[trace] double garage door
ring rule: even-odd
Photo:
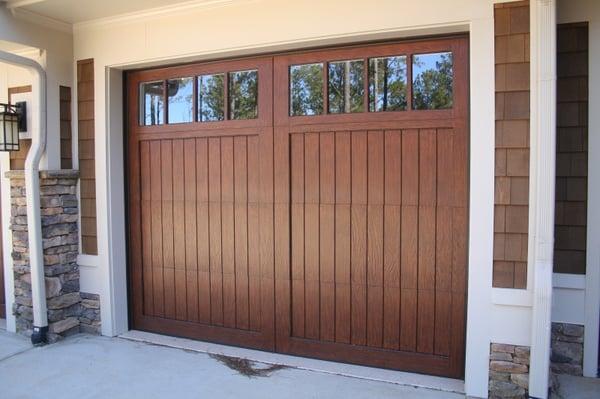
[[[467,39],[455,38],[350,47],[137,71],[127,74],[128,134],[129,252],[132,328],[290,354],[460,378],[464,360],[468,208]]]

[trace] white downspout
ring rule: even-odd
[[[48,327],[43,252],[41,224],[39,181],[39,164],[46,145],[47,126],[46,95],[46,72],[40,64],[31,59],[6,52],[0,50],[0,61],[28,69],[37,76],[38,80],[38,129],[32,129],[31,145],[25,163],[25,181],[28,235],[33,315],[33,332],[31,340],[34,345],[45,343]]]

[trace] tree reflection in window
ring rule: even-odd
[[[364,83],[363,78],[364,64],[364,60],[347,61],[330,62],[328,66],[328,101],[329,113],[342,113],[363,112]]]
[[[290,116],[313,115],[318,115],[323,113],[323,65],[319,63],[317,64],[291,65],[290,69]]]
[[[387,57],[373,58],[369,59],[369,111],[373,112],[406,110],[407,106],[407,77],[406,72],[407,68],[406,61],[406,56]]]
[[[172,79],[167,81],[168,95],[168,123],[171,124],[191,122],[193,121],[193,77]]]
[[[141,99],[140,106],[140,125],[158,125],[164,123],[164,81],[158,81],[156,82],[152,82],[142,83],[140,86],[140,95]]]
[[[230,119],[255,119],[258,115],[258,74],[256,70],[249,70],[247,71],[231,72],[229,75],[229,115]]]
[[[451,52],[438,53],[414,55],[412,67],[413,79],[413,109],[420,110],[445,109],[453,107],[453,65]]]
[[[204,122],[207,121],[220,121],[224,120],[224,107],[225,103],[224,96],[224,74],[219,74],[198,76],[198,121]]]

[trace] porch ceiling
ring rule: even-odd
[[[0,0],[6,3],[7,8],[15,10],[23,10],[70,24],[74,24],[97,19],[107,18],[157,9],[198,4],[200,5],[204,4],[209,5],[215,3],[220,3],[224,0],[125,0],[127,1],[119,0]]]

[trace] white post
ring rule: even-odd
[[[546,399],[548,395],[550,356],[552,283],[553,261],[555,190],[556,105],[556,0],[531,0],[531,70],[532,74],[531,123],[532,141],[536,146],[533,160],[534,201],[529,205],[535,208],[534,236],[530,238],[534,241],[533,284],[534,297],[533,302],[529,396]]]

